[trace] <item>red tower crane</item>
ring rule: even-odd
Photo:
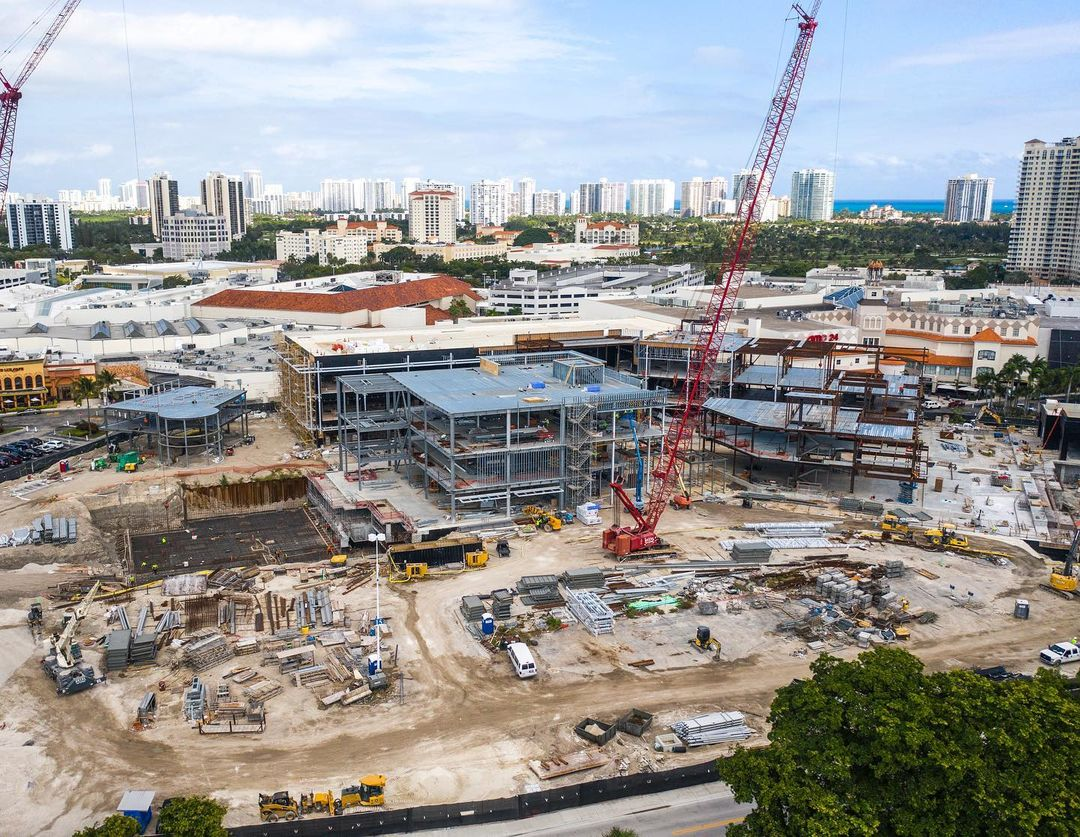
[[[693,436],[715,369],[723,340],[754,245],[757,229],[797,106],[815,31],[820,0],[814,0],[809,12],[796,3],[792,7],[798,19],[798,35],[784,72],[773,97],[762,130],[752,169],[756,176],[749,178],[739,197],[735,222],[690,359],[690,369],[685,381],[682,408],[671,421],[666,432],[662,463],[652,474],[653,478],[648,499],[643,509],[638,511],[618,481],[611,485],[622,505],[634,520],[634,526],[613,526],[604,531],[603,546],[619,556],[662,545],[655,528],[670,500],[679,476],[680,461]]]
[[[63,6],[50,26],[26,61],[13,83],[9,81],[0,69],[0,212],[6,203],[13,152],[16,120],[19,103],[22,97],[22,88],[78,6],[81,0],[68,0]]]

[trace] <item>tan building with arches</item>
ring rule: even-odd
[[[47,391],[44,378],[45,374],[43,358],[10,357],[0,361],[0,410],[5,411],[35,407],[39,407],[47,400]]]

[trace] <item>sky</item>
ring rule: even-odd
[[[180,180],[180,194],[198,194],[198,180],[207,172],[261,168],[266,183],[283,183],[287,191],[316,190],[322,178],[420,176],[468,183],[483,177],[534,177],[538,188],[573,190],[582,181],[730,176],[746,164],[794,32],[789,3],[772,0],[347,0],[320,4],[259,0],[131,0],[126,15],[135,112],[133,127],[121,0],[85,0],[23,90],[10,190],[52,195],[60,188],[94,188],[100,176],[119,182],[165,170]],[[787,193],[792,169],[835,166],[837,199],[942,199],[947,178],[970,172],[996,177],[995,199],[1013,198],[1018,160],[1025,140],[1080,135],[1080,7],[1072,0],[824,0],[800,104],[773,191]],[[0,50],[55,0],[0,0]],[[13,52],[0,58],[0,70],[14,78],[43,24]]]

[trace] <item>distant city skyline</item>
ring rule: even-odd
[[[747,4],[627,4],[606,0],[407,0],[394,4],[362,0],[304,10],[277,0],[237,0],[225,11],[208,0],[165,0],[127,13],[140,161],[136,171],[121,18],[116,9],[82,5],[24,91],[11,186],[14,192],[55,194],[60,188],[88,187],[105,173],[116,185],[167,168],[187,195],[208,170],[234,174],[261,167],[266,182],[283,183],[287,190],[313,190],[327,177],[436,178],[467,184],[486,178],[531,176],[540,188],[570,191],[583,182],[730,176],[745,164],[773,86],[780,35],[792,36],[786,0]],[[947,179],[972,170],[996,179],[996,195],[1013,196],[1023,142],[1036,136],[1050,143],[1078,132],[1080,102],[1069,86],[1080,66],[1080,10],[1064,1],[986,6],[969,0],[926,6],[916,15],[906,5],[870,0],[850,5],[845,46],[843,3],[825,3],[800,109],[776,184],[787,184],[796,168],[835,168],[837,200],[883,195],[912,200],[940,195]],[[0,11],[0,31],[19,32],[41,12],[35,0],[8,0]],[[842,54],[844,78],[838,142],[836,130]],[[1,68],[17,67],[24,56],[17,52]]]

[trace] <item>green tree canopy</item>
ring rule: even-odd
[[[228,808],[218,802],[204,796],[172,798],[168,805],[163,808],[158,819],[158,832],[165,837],[227,837],[228,832],[221,824]]]
[[[897,648],[878,648],[849,663],[826,655],[812,663],[813,678],[780,688],[771,706],[769,747],[740,750],[717,764],[720,777],[732,787],[737,801],[757,803],[743,824],[729,828],[730,835],[783,835],[843,837],[861,835],[1080,835],[1080,808],[1075,783],[1080,746],[1080,703],[1066,689],[1066,681],[1054,672],[1042,671],[1032,680],[997,683],[963,670],[926,675],[919,659]]]
[[[118,813],[110,816],[101,823],[86,827],[74,833],[72,837],[135,837],[142,832],[139,823],[133,818]]]
[[[549,230],[539,227],[530,227],[523,230],[514,240],[514,246],[523,246],[536,243],[551,243],[552,239]]]
[[[457,298],[452,301],[448,308],[448,312],[455,320],[462,318],[471,316],[472,312],[468,304],[463,299]]]

